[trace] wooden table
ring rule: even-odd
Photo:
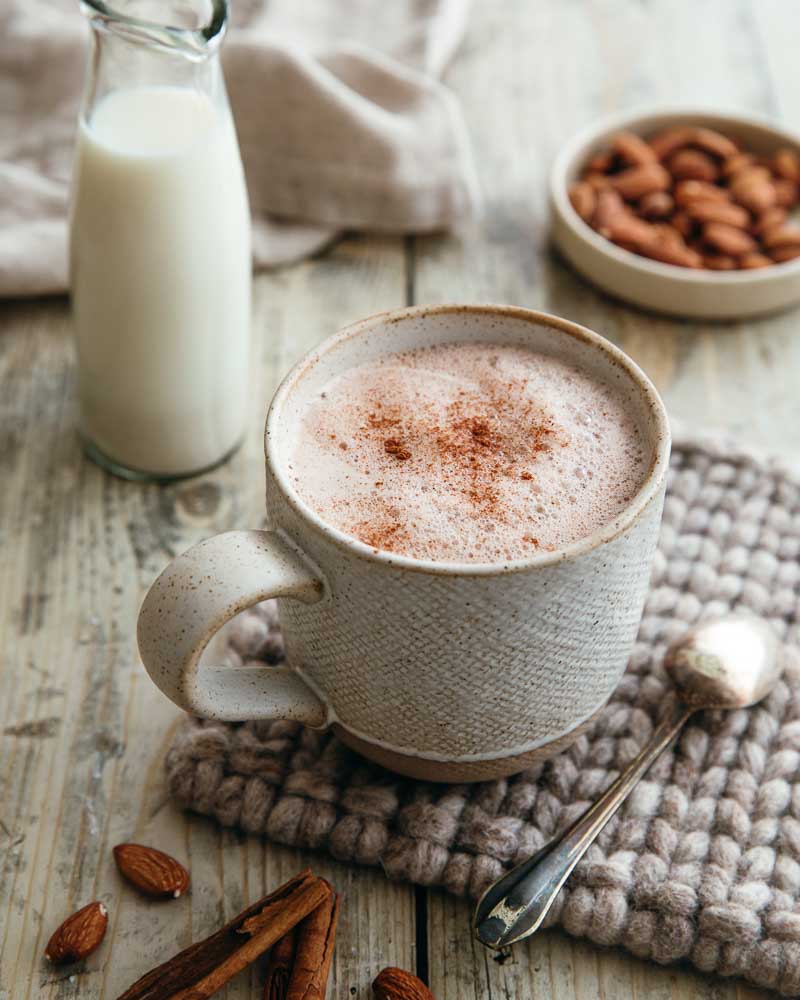
[[[610,337],[642,364],[662,390],[672,413],[699,426],[718,426],[800,461],[800,341],[797,312],[749,324],[693,325],[647,316],[604,299],[553,258],[547,247],[546,179],[553,153],[574,130],[601,113],[638,103],[681,100],[744,108],[800,125],[800,80],[795,41],[800,35],[800,8],[778,0],[582,0],[484,0],[474,5],[471,32],[446,81],[464,102],[486,195],[484,220],[456,235],[408,239],[355,237],[344,239],[318,259],[256,279],[254,315],[256,339],[249,437],[228,466],[206,477],[165,487],[131,485],[106,475],[81,457],[75,438],[74,363],[65,301],[6,303],[0,312],[0,550],[0,657],[0,998],[113,998],[144,971],[202,935],[309,861],[346,893],[330,995],[367,998],[369,983],[382,966],[393,963],[426,975],[438,1000],[595,997],[754,998],[765,994],[683,970],[666,970],[553,933],[541,933],[500,966],[470,939],[468,904],[436,892],[388,882],[379,871],[355,869],[235,834],[174,809],[164,791],[161,761],[178,713],[149,682],[137,658],[133,631],[140,600],[149,583],[172,556],[212,531],[260,523],[263,499],[261,432],[267,403],[280,376],[300,354],[341,325],[381,309],[444,300],[511,302],[563,314]],[[174,904],[148,904],[122,885],[111,860],[110,847],[129,838],[153,843],[187,861],[193,876],[193,893]],[[97,897],[109,904],[111,922],[105,945],[79,972],[53,971],[41,958],[48,935],[73,908]],[[259,997],[257,969],[228,987],[228,998]]]

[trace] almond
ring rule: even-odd
[[[734,270],[738,268],[737,260],[733,257],[726,255],[704,255],[703,262],[705,267],[714,270],[721,271]]]
[[[724,160],[735,156],[738,151],[736,144],[726,136],[714,130],[704,127],[697,127],[692,130],[691,139],[691,144],[697,147],[704,152]]]
[[[617,155],[629,165],[641,165],[656,162],[657,157],[652,147],[639,136],[630,132],[619,132],[611,140],[612,148]]]
[[[583,176],[582,180],[590,185],[596,191],[610,187],[610,178],[607,174],[596,172],[588,172]]]
[[[669,173],[659,163],[651,163],[626,169],[610,178],[612,187],[626,200],[637,201],[644,196],[655,191],[667,191],[671,185],[671,179]]]
[[[586,170],[590,172],[605,173],[610,170],[613,164],[613,156],[609,151],[605,151],[594,154],[586,164]]]
[[[189,886],[189,875],[186,869],[172,857],[154,848],[137,844],[121,844],[112,849],[118,869],[124,877],[145,894],[160,898],[178,898]]]
[[[582,220],[589,222],[593,216],[596,208],[597,196],[593,187],[584,181],[578,181],[571,184],[569,188],[569,198],[573,207]]]
[[[712,183],[694,179],[689,179],[678,182],[675,187],[675,199],[677,204],[684,207],[693,201],[701,198],[706,200],[711,199],[725,202],[730,200],[730,195],[727,190]]]
[[[704,241],[724,255],[738,256],[756,250],[756,243],[747,233],[740,229],[723,223],[709,222],[702,227]]]
[[[697,269],[702,267],[703,260],[700,254],[691,248],[673,241],[662,239],[640,248],[639,252],[643,255],[658,261],[676,266]]]
[[[747,210],[738,205],[717,199],[702,199],[698,198],[690,202],[685,209],[690,218],[697,222],[703,223],[710,222],[718,222],[744,229],[750,224],[750,215]]]
[[[722,173],[725,178],[731,177],[742,170],[754,164],[754,157],[750,154],[742,152],[738,152],[724,160],[722,167]]]
[[[765,230],[762,236],[762,244],[769,250],[790,246],[800,246],[800,230],[787,225],[778,225]]]
[[[755,214],[760,214],[776,204],[777,197],[775,187],[771,181],[769,172],[765,168],[758,166],[752,166],[736,173],[731,180],[730,187],[734,200],[747,209]]]
[[[686,211],[681,211],[674,214],[669,221],[672,226],[686,239],[690,236],[693,228],[693,224]]]
[[[619,194],[610,187],[599,191],[597,195],[597,206],[591,225],[602,235],[608,237],[609,228],[618,217],[626,212],[625,206]]]
[[[417,977],[410,973],[395,967],[387,967],[377,976],[372,985],[373,992],[376,1000],[434,1000],[433,995],[425,984]]]
[[[774,170],[779,176],[795,183],[800,182],[800,158],[796,152],[791,149],[785,148],[777,151],[774,157],[773,162]]]
[[[799,190],[797,182],[784,178],[778,178],[773,182],[773,186],[775,194],[775,205],[785,208],[792,208],[798,200],[798,196]]]
[[[62,964],[82,960],[96,950],[104,938],[108,921],[108,913],[106,908],[101,902],[95,901],[85,906],[66,919],[52,935],[45,950],[45,957],[54,964]]]
[[[710,182],[715,181],[719,174],[719,170],[713,159],[705,153],[691,149],[681,149],[673,154],[668,161],[668,167],[674,178],[678,180],[687,179],[692,179]]]
[[[786,246],[774,248],[769,251],[770,258],[776,263],[780,263],[795,259],[800,256],[800,246]]]
[[[739,267],[743,269],[757,269],[771,266],[773,262],[769,257],[757,252],[752,252],[742,255],[739,259]]]
[[[641,215],[648,220],[660,220],[669,217],[672,213],[674,209],[674,202],[672,196],[664,191],[655,191],[644,196],[639,202],[637,207]]]
[[[778,206],[774,206],[759,215],[751,230],[755,235],[760,235],[772,228],[780,226],[784,223],[787,217],[786,210]]]
[[[663,160],[679,149],[690,144],[693,129],[686,126],[679,126],[666,129],[658,133],[649,139],[649,144],[659,158]]]
[[[655,226],[641,219],[629,212],[625,211],[613,217],[607,228],[607,237],[614,242],[626,244],[644,248],[659,238]]]

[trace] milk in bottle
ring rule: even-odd
[[[94,43],[100,53],[99,81],[84,107],[79,125],[73,184],[70,243],[71,286],[77,346],[81,433],[90,455],[122,475],[167,478],[199,471],[223,459],[238,443],[244,427],[250,351],[250,227],[247,197],[237,140],[214,50],[204,51],[209,39],[189,38],[198,51],[164,51],[146,36],[114,35],[106,22]],[[112,42],[123,54],[113,60],[115,80],[103,80],[102,56]],[[174,68],[175,60],[191,67],[185,80]],[[153,45],[143,58],[135,47]]]

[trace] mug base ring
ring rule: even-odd
[[[389,749],[360,738],[336,722],[332,724],[332,729],[338,739],[352,750],[387,769],[416,780],[453,783],[487,781],[511,776],[552,757],[566,749],[583,733],[593,725],[605,707],[605,702],[598,710],[567,733],[531,751],[514,755],[483,760],[455,761],[440,761],[423,758]]]

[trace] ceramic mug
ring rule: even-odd
[[[341,740],[366,756],[398,772],[429,780],[479,780],[514,773],[568,745],[601,711],[621,677],[637,633],[661,519],[670,445],[667,415],[654,387],[630,358],[594,332],[562,319],[516,307],[442,305],[411,308],[377,315],[345,328],[300,361],[279,386],[266,422],[266,495],[270,530],[231,531],[199,543],[171,563],[151,587],[140,612],[138,634],[141,657],[152,679],[174,702],[196,715],[225,720],[294,719],[313,727],[331,726]],[[379,551],[325,523],[292,489],[286,465],[304,407],[336,373],[391,352],[455,341],[524,345],[559,357],[616,384],[628,399],[649,452],[649,469],[641,488],[615,520],[562,549],[504,563],[482,564],[435,562]],[[208,655],[209,641],[225,622],[249,606],[276,597],[288,657],[286,667],[226,666]]]

